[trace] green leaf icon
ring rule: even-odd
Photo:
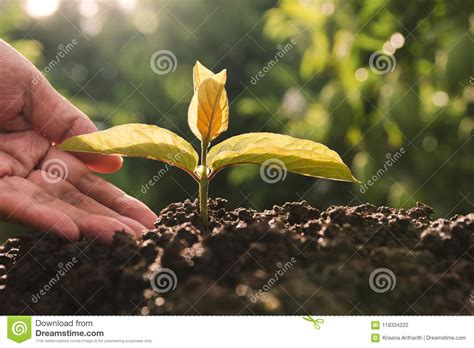
[[[31,338],[31,316],[8,316],[7,319],[7,327],[8,325],[7,334],[7,338],[17,343],[21,343]]]
[[[308,316],[302,318],[307,321],[312,322],[315,329],[318,330],[321,328],[321,324],[325,323],[324,322],[324,320],[320,318],[315,319],[308,315]]]
[[[378,334],[372,334],[371,337],[371,342],[376,343],[380,342],[380,335]]]

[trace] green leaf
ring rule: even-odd
[[[198,155],[190,143],[174,133],[168,130],[153,125],[137,124],[128,124],[114,127],[107,130],[73,137],[69,138],[56,148],[68,151],[107,154],[114,154],[131,157],[139,157],[161,161],[180,168],[188,172],[194,176],[194,171],[198,162]]]
[[[283,170],[292,172],[303,175],[342,181],[354,182],[358,182],[349,169],[336,152],[321,144],[308,140],[299,139],[289,136],[271,133],[249,133],[230,138],[216,145],[209,151],[208,160],[212,170],[211,176],[214,176],[218,171],[227,166],[246,163],[250,163],[262,165],[270,165],[276,162],[281,164]]]

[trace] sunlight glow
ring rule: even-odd
[[[136,7],[136,0],[117,0],[117,2],[121,9],[125,11],[125,12],[129,12],[135,9]]]
[[[27,0],[25,4],[25,11],[30,17],[38,19],[47,17],[53,15],[58,9],[60,4],[60,0]]]
[[[145,9],[141,9],[134,14],[133,21],[136,28],[141,32],[145,34],[149,34],[154,33],[158,26],[158,19],[155,13],[152,12]]]
[[[86,17],[81,20],[80,25],[81,30],[85,32],[87,34],[91,36],[95,36],[99,34],[102,31],[103,27],[103,23],[102,19],[98,16],[94,16],[96,17]]]
[[[99,8],[96,1],[94,0],[82,0],[79,6],[79,11],[82,16],[90,18],[90,17],[94,17],[98,12]]]

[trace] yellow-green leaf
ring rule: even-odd
[[[208,144],[220,134],[226,130],[228,126],[228,101],[225,89],[226,75],[226,69],[217,74],[213,74],[207,69],[202,66],[197,64],[195,69],[194,82],[196,90],[189,106],[188,113],[188,123],[194,135],[205,144]]]
[[[197,91],[200,84],[205,80],[214,76],[215,74],[204,66],[198,61],[197,61],[193,69],[193,81],[194,89],[195,93]]]
[[[114,154],[132,157],[138,157],[157,160],[176,166],[188,172],[193,175],[198,162],[198,155],[190,143],[174,133],[168,130],[153,125],[137,124],[128,124],[114,127],[103,131],[71,137],[56,147],[62,150],[78,152],[82,152],[104,154]]]
[[[212,170],[211,176],[215,175],[218,171],[227,166],[246,163],[250,163],[262,165],[277,165],[281,167],[279,170],[292,172],[303,175],[352,182],[358,182],[349,169],[336,152],[321,144],[308,140],[304,140],[284,135],[269,133],[249,133],[230,138],[216,145],[209,151],[208,160]]]

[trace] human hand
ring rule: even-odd
[[[72,240],[78,240],[81,235],[100,240],[110,242],[115,232],[122,230],[137,237],[148,228],[152,228],[157,216],[141,202],[129,196],[116,187],[91,172],[111,173],[120,169],[123,160],[118,156],[103,156],[88,154],[70,154],[55,149],[54,145],[71,136],[93,132],[97,130],[91,120],[57,92],[40,72],[23,56],[2,40],[0,40],[0,218],[18,222],[36,229],[52,232]]]

